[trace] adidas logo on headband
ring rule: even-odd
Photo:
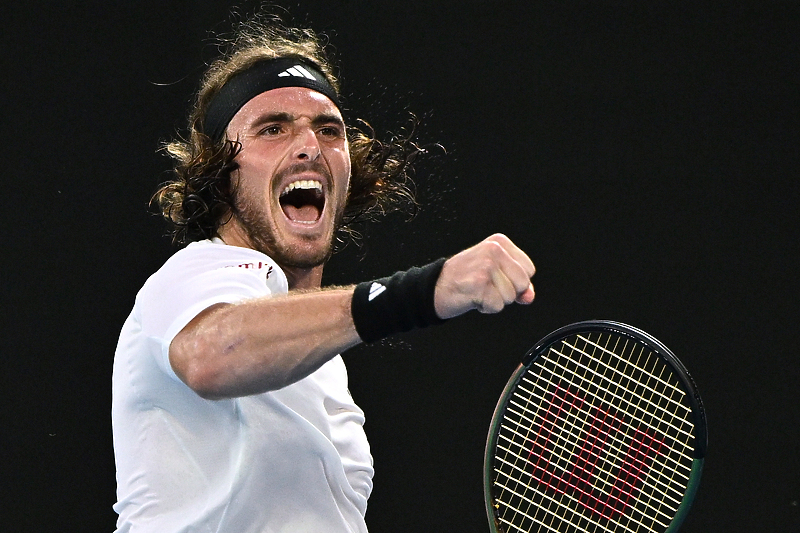
[[[259,94],[273,89],[285,87],[305,87],[326,95],[338,108],[342,108],[336,91],[323,74],[314,65],[295,57],[284,57],[258,62],[235,75],[224,84],[208,104],[202,128],[205,133],[215,141],[224,137],[226,127],[232,118],[245,103]]]
[[[317,79],[306,69],[302,65],[298,64],[278,74],[278,77],[294,76],[299,77],[304,77],[313,80]]]

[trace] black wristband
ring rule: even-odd
[[[434,305],[434,296],[435,286],[446,260],[442,258],[423,267],[414,267],[406,271],[398,272],[389,277],[358,284],[355,289],[351,305],[351,311],[357,332],[364,342],[374,342],[396,333],[408,331],[416,327],[423,327],[442,323],[446,321],[437,316]]]

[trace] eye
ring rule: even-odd
[[[261,129],[259,133],[262,135],[272,136],[281,134],[283,130],[282,125],[275,124],[271,124]]]
[[[318,131],[318,134],[324,137],[333,139],[335,138],[339,138],[343,135],[340,127],[333,125],[322,126]]]

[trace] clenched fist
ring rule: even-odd
[[[535,268],[530,258],[507,237],[501,234],[495,234],[476,245],[461,252],[446,261],[436,285],[434,297],[435,310],[439,317],[445,319],[460,315],[472,309],[476,309],[483,313],[497,313],[510,303],[530,304],[534,298],[534,291],[531,279],[535,272]]]

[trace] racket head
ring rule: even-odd
[[[586,321],[566,326],[550,333],[529,350],[508,382],[494,412],[487,441],[484,465],[484,495],[491,531],[495,533],[548,531],[552,532],[617,531],[676,532],[686,515],[698,487],[707,445],[706,416],[697,387],[685,367],[665,345],[642,330],[616,321]]]

